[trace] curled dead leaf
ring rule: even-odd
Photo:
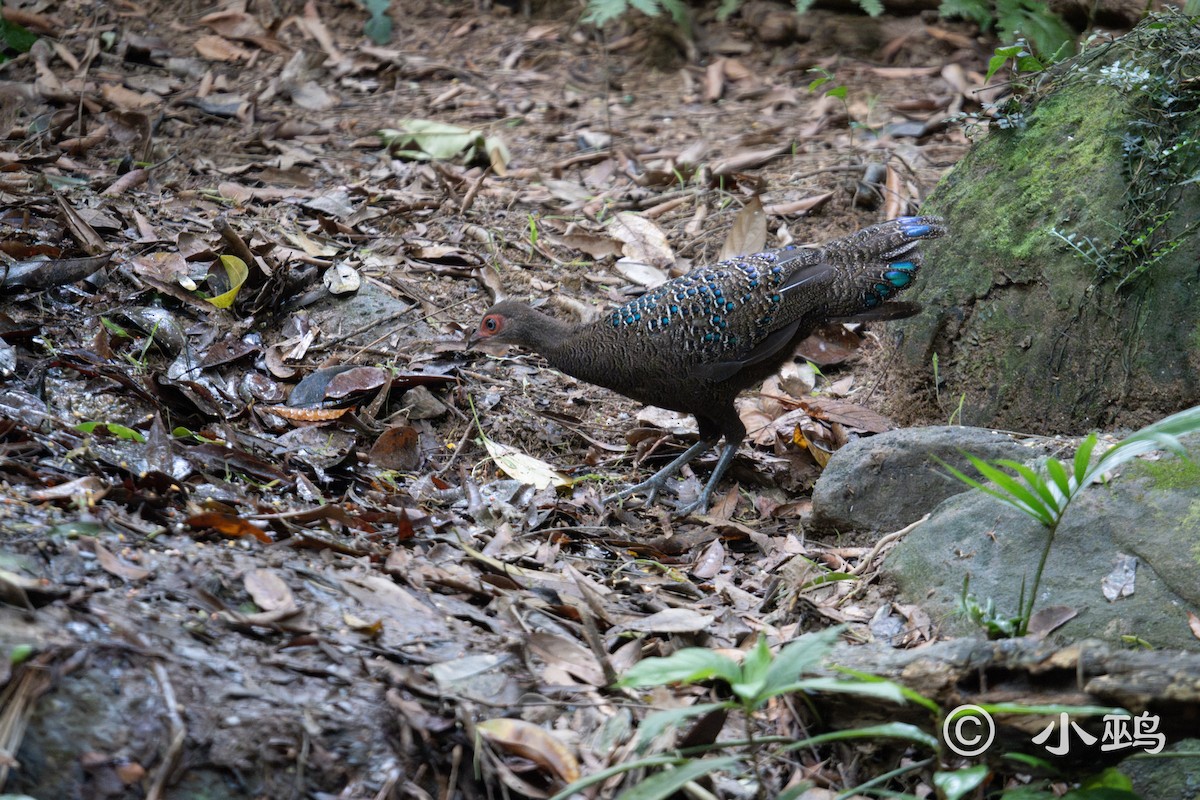
[[[529,759],[566,784],[579,779],[580,773],[578,762],[568,748],[554,735],[537,725],[522,720],[498,718],[481,722],[476,727],[482,737],[495,746],[521,757]]]
[[[84,537],[81,541],[81,546],[91,549],[101,567],[110,574],[128,581],[143,581],[151,575],[153,571],[128,563],[107,549],[97,540],[90,537]]]
[[[246,590],[259,608],[268,611],[296,608],[295,597],[285,582],[272,570],[259,568],[251,571],[245,576],[243,582]]]

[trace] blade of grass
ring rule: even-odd
[[[1084,477],[1090,464],[1091,455],[1098,441],[1098,434],[1092,433],[1081,443],[1079,448],[1076,453],[1073,464],[1075,481],[1078,488],[1084,488]]]
[[[1048,458],[1045,465],[1047,474],[1061,493],[1058,502],[1060,516],[1066,504],[1072,497],[1071,481],[1063,464],[1055,458]]]
[[[989,493],[1048,526],[1053,525],[1055,519],[1053,511],[1044,505],[1037,495],[1012,476],[984,461],[972,456],[971,460],[976,469],[987,479],[998,486],[1002,491],[992,490],[988,487],[983,487],[983,491]]]
[[[1022,463],[1006,459],[1001,459],[994,462],[995,466],[1001,466],[1012,470],[1024,479],[1025,483],[1041,497],[1047,509],[1051,511],[1055,517],[1060,516],[1064,505],[1062,497],[1056,495],[1051,486],[1036,470]]]

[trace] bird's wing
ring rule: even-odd
[[[742,356],[732,360],[700,365],[695,368],[695,375],[717,382],[727,380],[746,367],[767,360],[776,355],[791,342],[803,320],[799,319],[772,332],[756,346]]]
[[[694,371],[697,376],[716,382],[721,382],[731,378],[744,368],[769,360],[791,345],[799,333],[801,325],[807,322],[811,326],[814,320],[813,315],[806,314],[772,331],[750,350],[731,359],[697,366]],[[828,322],[862,322],[895,320],[913,316],[921,310],[920,304],[914,302],[894,301],[858,311],[850,315],[830,317]],[[830,277],[835,269],[825,261],[800,266],[779,288],[780,294],[797,289]]]
[[[698,366],[695,370],[697,376],[718,382],[729,379],[746,367],[766,361],[777,355],[793,341],[801,325],[809,315],[805,314],[791,321],[784,320],[782,326],[770,331],[765,337],[747,351],[727,360]],[[831,276],[834,272],[832,265],[819,258],[819,251],[807,249],[796,251],[791,261],[799,262],[794,270],[775,289],[779,294],[784,295]]]

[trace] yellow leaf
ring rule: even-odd
[[[248,277],[249,272],[246,264],[239,257],[228,255],[221,255],[220,261],[229,279],[230,289],[222,294],[208,299],[210,303],[219,308],[227,309],[232,306],[238,293]]]
[[[565,745],[551,733],[532,723],[510,718],[497,718],[480,722],[476,727],[482,737],[496,746],[534,762],[566,784],[579,779],[580,772],[577,759]]]
[[[545,462],[521,452],[515,448],[495,442],[484,436],[483,443],[489,454],[500,469],[512,478],[532,485],[540,490],[550,486],[567,486],[572,483],[571,479]]]

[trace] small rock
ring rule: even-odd
[[[423,386],[418,386],[406,392],[401,399],[402,406],[407,412],[408,420],[433,419],[438,418],[447,413],[447,408],[444,403],[437,399],[429,389]]]

